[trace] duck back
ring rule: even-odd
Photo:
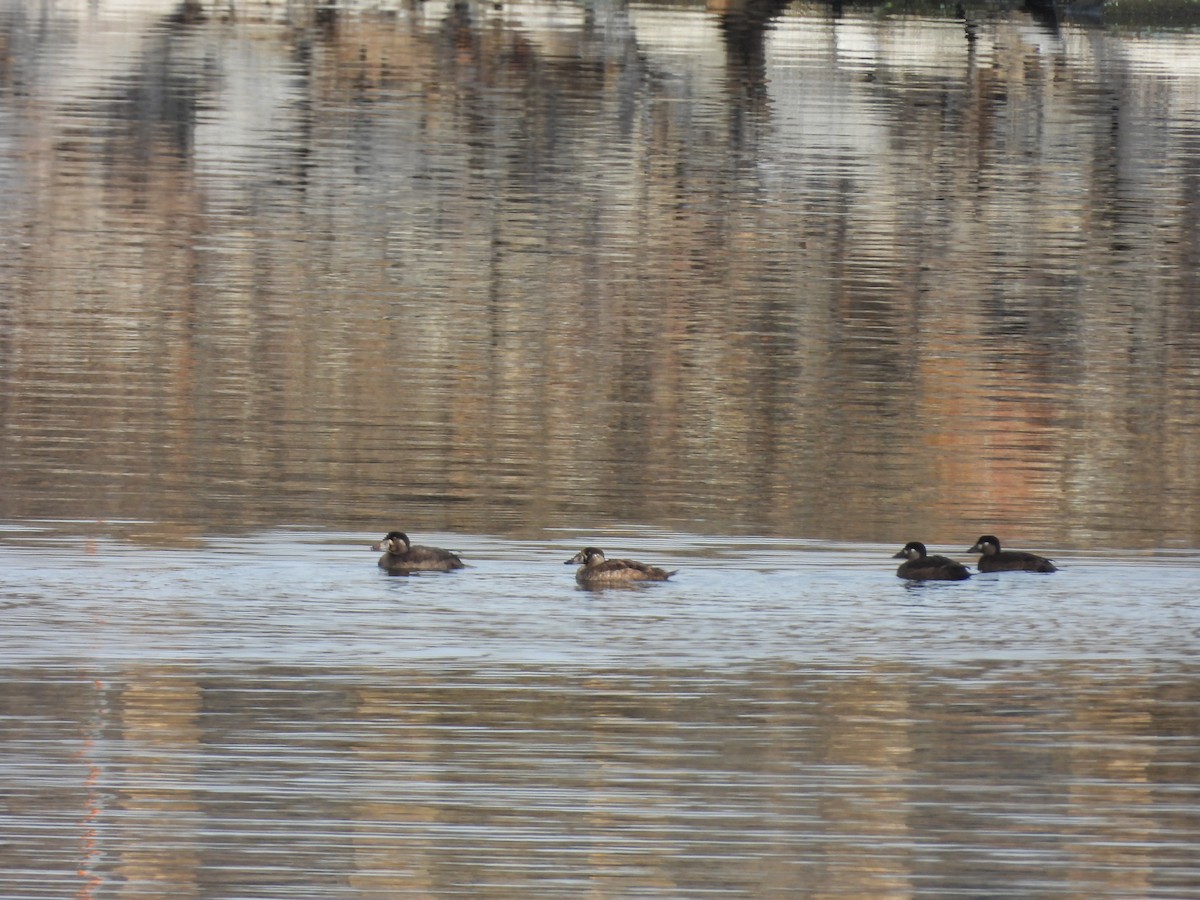
[[[982,556],[978,563],[979,570],[984,573],[1007,571],[1025,571],[1045,573],[1053,573],[1058,569],[1050,560],[1032,553],[1021,551],[1002,551],[992,556]]]
[[[970,573],[964,565],[943,556],[925,556],[918,560],[910,560],[903,563],[897,568],[897,576],[909,580],[944,580],[951,581],[964,580],[970,577]]]

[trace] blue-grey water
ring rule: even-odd
[[[656,897],[1200,898],[1200,293],[1200,35],[1185,22],[1135,21],[1124,3],[1101,15],[1053,18],[1042,4],[989,4],[964,11],[809,3],[770,7],[542,3],[365,5],[51,4],[0,1],[0,758],[0,897],[21,898]],[[966,548],[984,533],[1054,557],[1061,570],[911,586],[896,577],[893,555],[909,539],[973,565]],[[668,583],[585,592],[563,562],[586,544],[679,571]],[[463,554],[469,568],[446,574],[388,577],[368,545],[392,527]]]

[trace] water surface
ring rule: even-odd
[[[128,3],[9,3],[0,13],[0,878],[4,898],[665,897],[1200,897],[1199,841],[1200,325],[1196,302],[1200,45],[1194,32],[1051,21],[991,4],[965,19],[807,2],[745,14],[712,6],[403,3],[394,8]],[[1062,571],[909,587],[895,577],[894,551],[913,538],[959,559],[981,533],[1054,556]],[[581,591],[562,562],[586,544],[681,570],[671,581],[632,590]],[[462,552],[472,568],[445,576],[388,578],[366,546],[392,527]]]
[[[298,525],[372,531],[399,514],[419,528],[531,537],[543,529],[635,524],[678,531],[893,543],[905,531],[956,543],[985,531],[1078,549],[1196,547],[1200,330],[1195,298],[1200,45],[1192,32],[1136,34],[999,12],[968,22],[799,4],[767,22],[694,8],[438,5],[312,15],[248,6],[239,17],[161,4],[36,12],[15,2],[3,23],[12,60],[0,82],[1,176],[8,197],[0,243],[3,514],[7,517],[144,519],[203,529]]]
[[[978,576],[969,582],[909,586],[894,576],[889,547],[609,533],[613,553],[634,551],[681,570],[670,582],[631,589],[581,591],[564,564],[582,535],[527,543],[455,534],[469,570],[397,579],[381,572],[358,535],[285,531],[200,541],[187,550],[139,548],[112,534],[76,545],[61,530],[80,522],[8,529],[0,546],[5,772],[4,896],[390,897],[413,893],[438,896],[703,895],[1197,896],[1200,884],[1193,848],[1200,835],[1200,763],[1194,738],[1200,705],[1194,656],[1200,622],[1196,555],[1059,555],[1059,574]]]

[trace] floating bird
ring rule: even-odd
[[[594,586],[641,581],[665,581],[676,572],[627,559],[606,559],[604,552],[596,547],[586,547],[564,564],[580,564],[576,572],[576,579],[581,585]]]
[[[378,565],[390,574],[406,574],[419,571],[448,571],[465,567],[458,555],[450,551],[439,548],[416,545],[412,545],[407,535],[399,531],[391,531],[380,541],[372,545],[372,549],[378,551],[382,550],[383,554],[378,561]]]
[[[977,542],[965,552],[977,552],[982,554],[978,563],[979,571],[985,573],[1005,571],[1024,571],[1050,573],[1057,571],[1057,567],[1048,559],[1032,553],[1023,551],[1002,550],[999,540],[995,536],[986,535],[979,538]]]
[[[907,560],[899,566],[896,573],[898,577],[913,580],[964,580],[970,577],[970,573],[965,566],[949,558],[937,555],[929,556],[923,543],[913,541],[908,544],[892,558],[902,558]]]

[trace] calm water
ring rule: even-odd
[[[1200,34],[1039,19],[993,6],[966,21],[795,3],[767,23],[693,6],[428,3],[349,9],[0,0],[0,848],[0,897],[324,898],[370,896],[1200,897],[1200,238]],[[1054,556],[1062,571],[909,587],[890,556],[911,538],[957,558],[983,532]],[[632,590],[580,591],[564,561],[586,543],[681,570],[673,581]],[[446,576],[387,578],[366,545],[395,527],[462,552],[472,568]]]

